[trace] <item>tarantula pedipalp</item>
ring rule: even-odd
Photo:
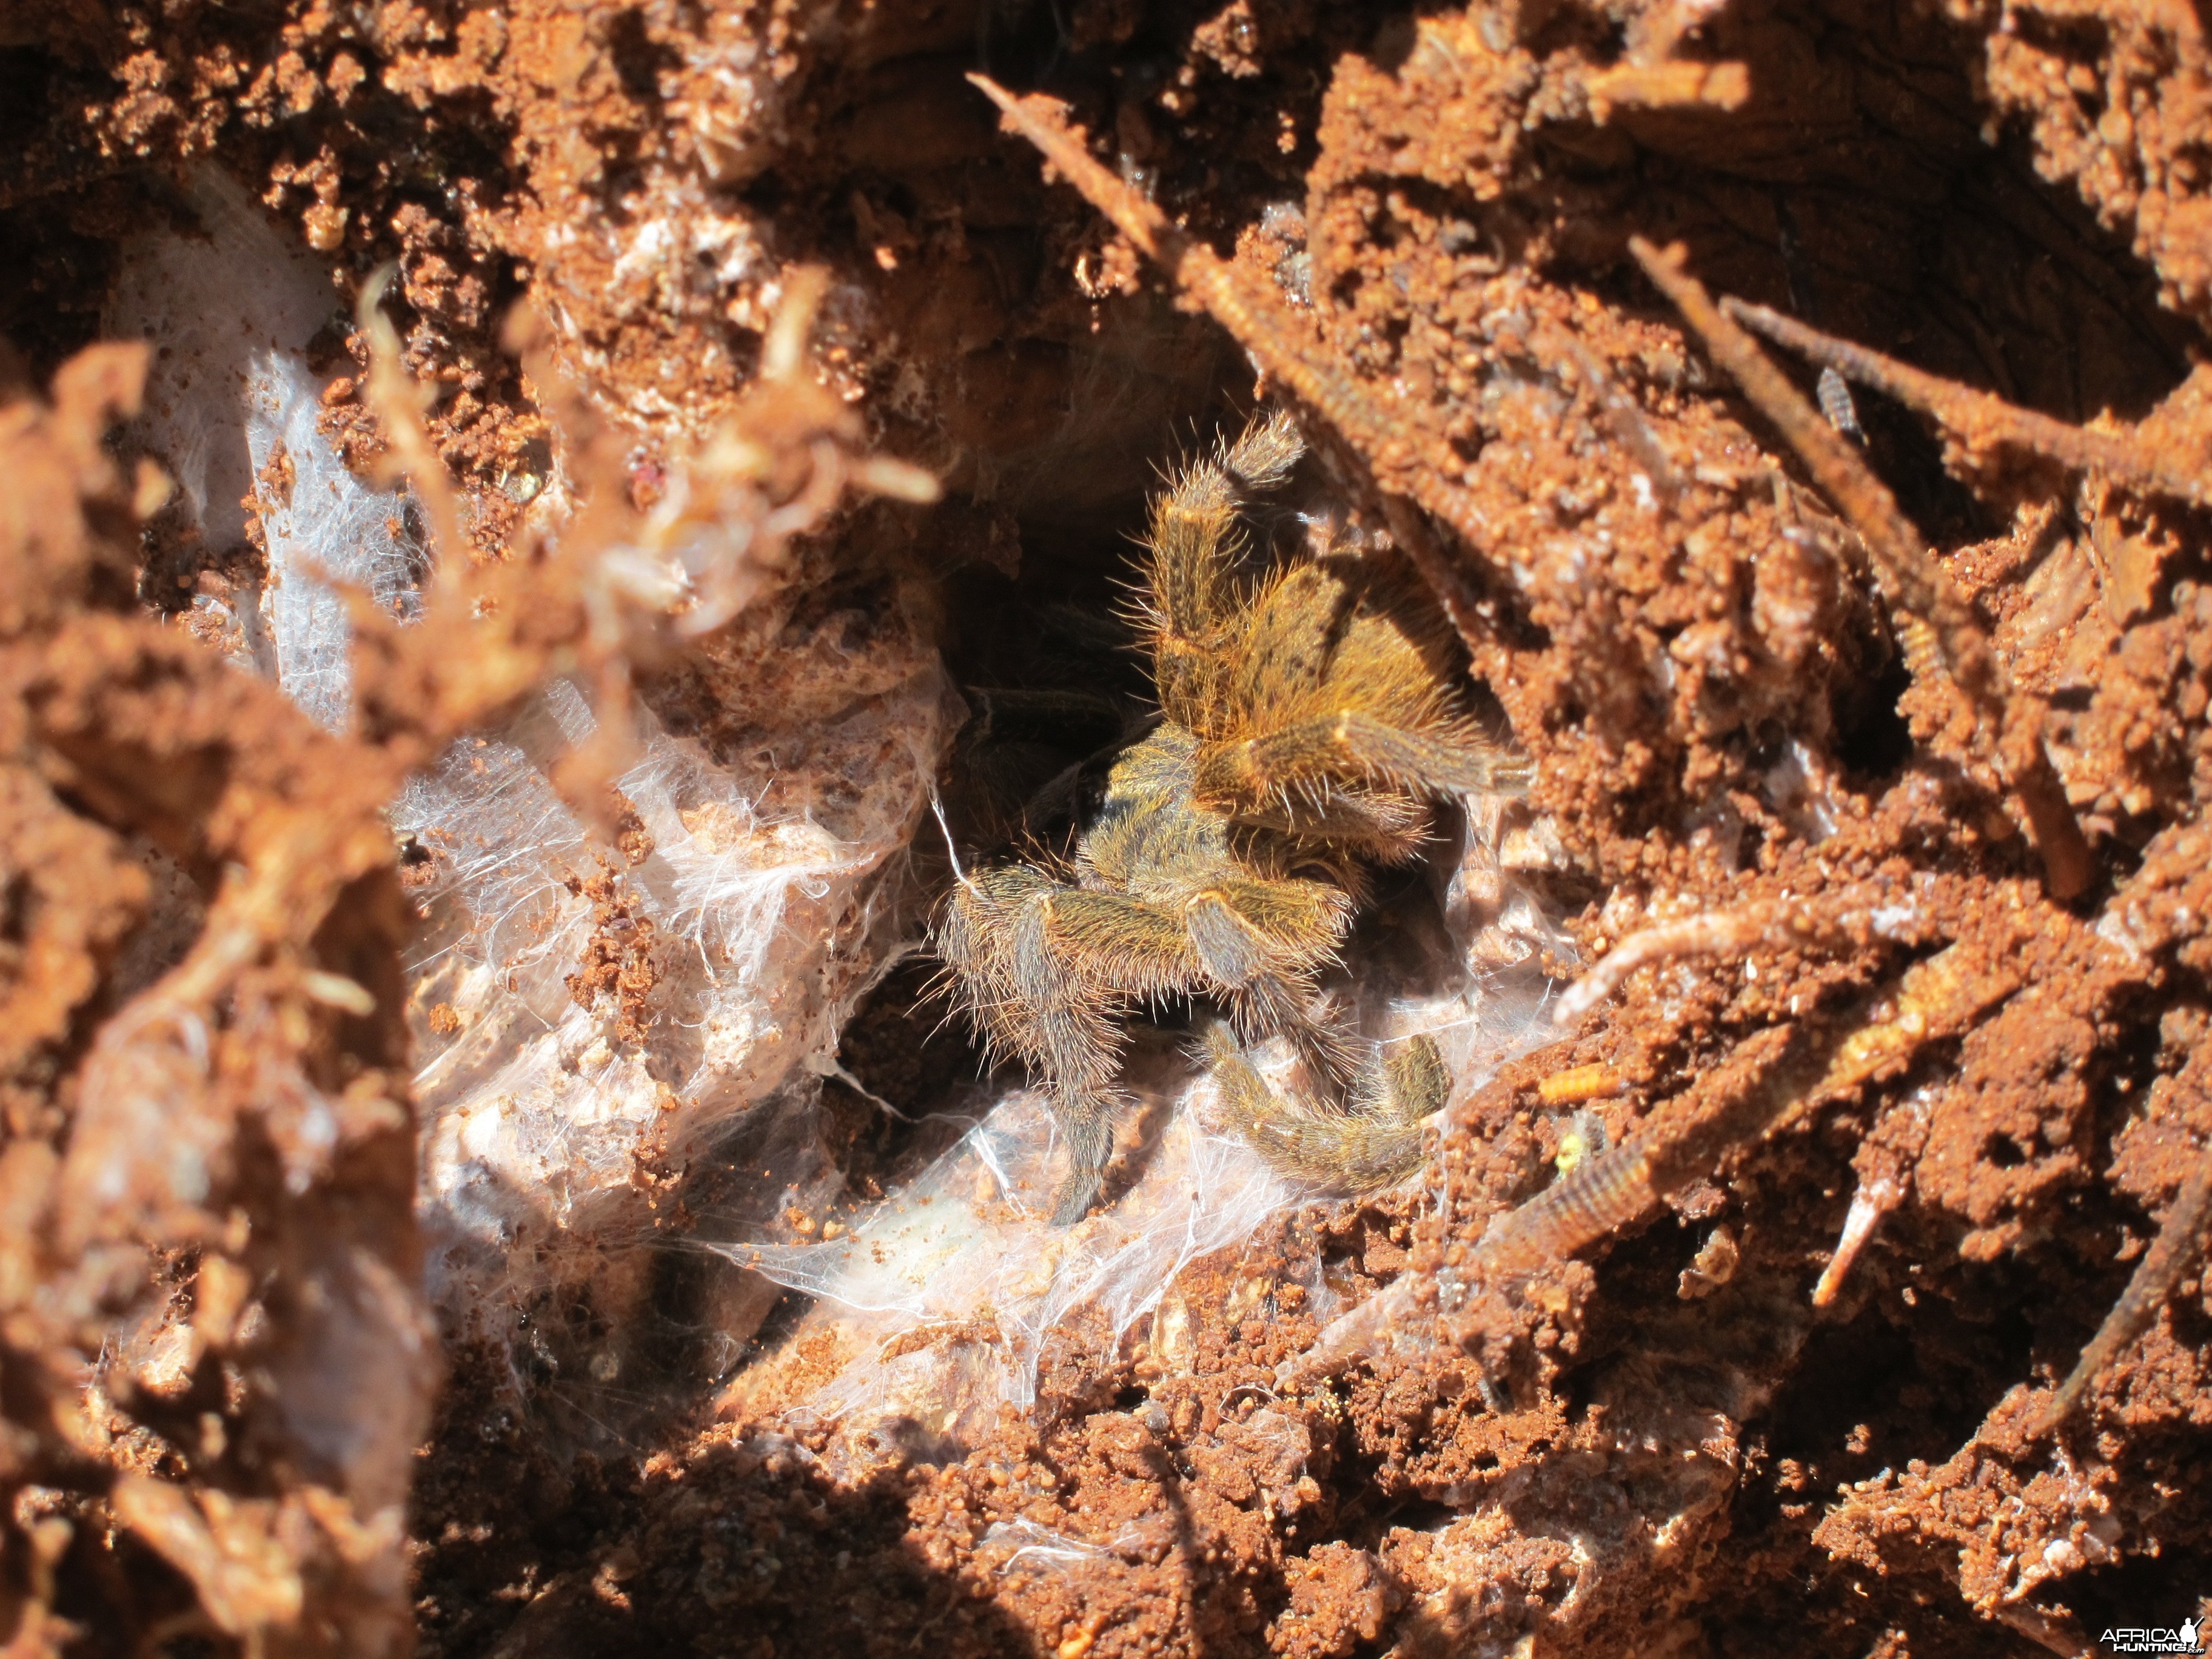
[[[937,927],[936,947],[986,1042],[1041,1070],[1071,1156],[1054,1219],[1069,1224],[1089,1208],[1108,1158],[1126,1018],[1138,1001],[1196,994],[1218,1000],[1245,1042],[1283,1033],[1346,1104],[1321,1111],[1280,1102],[1224,1039],[1212,1044],[1228,1105],[1263,1152],[1290,1169],[1370,1187],[1404,1172],[1404,1158],[1377,1156],[1377,1141],[1418,1144],[1407,1129],[1442,1103],[1443,1068],[1425,1036],[1417,1056],[1388,1064],[1355,1043],[1317,996],[1316,975],[1334,958],[1366,888],[1365,861],[1402,862],[1419,848],[1431,799],[1525,788],[1528,768],[1487,739],[1454,694],[1457,649],[1418,586],[1393,556],[1338,547],[1292,559],[1252,583],[1238,580],[1237,511],[1251,495],[1282,482],[1304,451],[1287,416],[1255,421],[1232,445],[1184,470],[1154,504],[1139,616],[1149,638],[1162,720],[1112,766],[1103,801],[1065,867],[1018,862],[980,870],[957,884]]]

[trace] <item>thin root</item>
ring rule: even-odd
[[[2203,1250],[2208,1220],[2212,1220],[2212,1151],[2204,1151],[2169,1208],[2155,1239],[2143,1255],[2124,1291],[2035,1424],[2035,1433],[2053,1431],[2071,1414],[2098,1376],[2150,1324]]]
[[[1850,1205],[1833,1253],[1811,1294],[1812,1305],[1821,1309],[1832,1304],[1858,1255],[1878,1231],[1881,1222],[1900,1200],[1900,1191],[1895,1181],[1885,1176],[1861,1181]]]
[[[1619,944],[1558,999],[1553,1014],[1554,1026],[1565,1030],[1578,1025],[1591,1011],[1608,999],[1633,972],[1646,964],[1691,957],[1711,957],[1737,952],[1786,927],[1779,905],[1753,906],[1739,911],[1703,915],[1640,930]]]
[[[382,300],[398,268],[388,264],[374,273],[360,292],[356,316],[369,351],[370,362],[364,390],[368,404],[382,423],[392,451],[383,483],[404,474],[411,482],[428,520],[435,557],[459,569],[463,544],[459,507],[451,478],[428,433],[423,419],[437,400],[436,388],[419,385],[405,369],[400,337],[381,308]]]
[[[1719,305],[1729,316],[1770,339],[1856,383],[1871,386],[1934,419],[1970,452],[1999,443],[2022,448],[2078,471],[2097,471],[2136,490],[2205,504],[2212,496],[2200,476],[2172,466],[2128,435],[2096,431],[2016,407],[1995,396],[1954,383],[1871,349],[1836,337],[1765,307],[1724,296]]]
[[[1403,408],[1387,408],[1311,344],[1311,326],[1272,289],[1255,281],[1174,225],[1157,206],[1088,153],[1082,133],[1066,123],[1064,105],[1041,94],[1018,99],[985,76],[972,74],[967,78],[999,106],[1009,128],[1030,142],[1048,161],[1123,234],[1156,262],[1188,300],[1226,329],[1265,373],[1346,437],[1401,431],[1406,424]],[[1359,445],[1385,495],[1404,496],[1448,525],[1476,552],[1487,557],[1492,539],[1488,524],[1471,495],[1414,465],[1413,441],[1397,438],[1370,450]],[[1443,602],[1453,623],[1471,645],[1486,632],[1465,596],[1465,587],[1425,536],[1399,536],[1409,560]],[[1408,514],[1389,514],[1395,535]]]
[[[1820,902],[1766,901],[1729,911],[1705,913],[1639,929],[1620,941],[1559,997],[1553,1012],[1555,1027],[1570,1030],[1616,992],[1638,969],[1657,963],[1736,954],[1760,944],[1778,947],[1838,939],[1907,939],[1917,911],[1909,903],[1900,906],[1894,893],[1869,884],[1855,884]]]
[[[1574,1170],[1491,1231],[1470,1262],[1470,1276],[1524,1273],[1541,1269],[1637,1219],[1668,1194],[1706,1174],[1729,1151],[1781,1127],[1810,1103],[1856,1091],[1887,1066],[1905,1060],[1940,1031],[1956,1030],[2018,987],[2017,977],[2002,969],[1975,974],[1961,946],[1954,945],[1908,969],[1886,1007],[1874,1003],[1858,1020],[1810,1036],[1784,1026],[1748,1039],[1689,1091],[1686,1109]]]
[[[2016,691],[1968,603],[1854,447],[1835,431],[1686,269],[1680,246],[1663,252],[1638,236],[1629,245],[1645,270],[1763,414],[1778,427],[1864,544],[1886,599],[1902,616],[1899,631],[1915,678],[1945,678],[1964,696],[1977,715],[1984,759],[1990,735],[1996,738],[1994,757],[2021,799],[2045,864],[2046,888],[2055,899],[2068,900],[2087,889],[2094,871],[2088,848],[2044,745],[2041,729],[2047,711],[2041,700]]]

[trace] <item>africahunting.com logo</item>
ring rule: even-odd
[[[2177,1627],[2147,1627],[2121,1626],[2106,1628],[2100,1640],[2104,1651],[2121,1655],[2194,1655],[2204,1652],[2200,1638],[2202,1628],[2195,1618],[2185,1618]]]

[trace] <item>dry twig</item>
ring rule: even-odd
[[[2202,1253],[2212,1214],[2212,1150],[2199,1150],[2195,1164],[2168,1208],[2157,1235],[2142,1257],[2128,1285],[2065,1380],[2044,1408],[2034,1425],[2037,1433],[2056,1431],[2074,1411],[2101,1372],[2148,1327]],[[2184,1069],[2177,1085],[2195,1088],[2211,1068],[2201,1055]]]
[[[2087,888],[2094,871],[2089,850],[2045,747],[2041,731],[2048,710],[2041,699],[2017,691],[1966,599],[1924,547],[1922,538],[1854,448],[1834,431],[1743,330],[1722,312],[1698,282],[1687,274],[1680,246],[1662,252],[1639,237],[1629,245],[1645,270],[1761,411],[1778,427],[1861,539],[1885,595],[1897,613],[1907,663],[1917,679],[1940,674],[1958,688],[1977,715],[1978,747],[1994,733],[1996,757],[2024,808],[2045,864],[2046,888],[2056,899],[2070,899]]]
[[[1378,444],[1364,439],[1403,429],[1404,412],[1383,408],[1359,382],[1312,347],[1310,325],[1272,289],[1255,281],[1169,221],[1158,208],[1089,154],[1081,131],[1066,123],[1064,105],[1038,94],[1018,99],[986,76],[973,73],[967,78],[999,106],[1009,128],[1029,140],[1056,170],[1135,245],[1159,264],[1188,303],[1207,313],[1237,339],[1263,373],[1319,415],[1359,451],[1384,492],[1410,500],[1448,525],[1474,550],[1487,557],[1492,543],[1488,524],[1470,494],[1415,465],[1415,444],[1408,438],[1385,437]],[[1488,630],[1474,611],[1466,586],[1425,534],[1406,534],[1412,516],[1395,510],[1385,510],[1410,562],[1442,601],[1454,625],[1471,646]]]
[[[1867,385],[1929,416],[1970,452],[2003,443],[2049,458],[2073,470],[2100,471],[2128,488],[2205,505],[2212,494],[2200,473],[2178,466],[2132,435],[2094,430],[2016,407],[1991,394],[1963,386],[1858,344],[1840,339],[1764,307],[1725,295],[1718,303],[1729,318],[1856,383]]]

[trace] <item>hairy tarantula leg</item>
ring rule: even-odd
[[[1318,1081],[1337,1091],[1351,1088],[1360,1073],[1361,1046],[1334,1009],[1315,1010],[1310,1005],[1310,986],[1298,986],[1273,975],[1261,975],[1228,998],[1232,1022],[1247,1041],[1259,1042],[1273,1034],[1286,1036]]]
[[[1236,514],[1244,498],[1279,483],[1304,453],[1304,443],[1286,411],[1250,422],[1237,441],[1182,471],[1170,490],[1154,499],[1148,542],[1152,555],[1146,563],[1156,687],[1163,708],[1171,719],[1187,720],[1206,702],[1207,685],[1218,665],[1218,631],[1231,605],[1228,578],[1237,541]]]
[[[1010,995],[1003,946],[1006,922],[1023,899],[1051,879],[1042,872],[1020,865],[982,870],[956,883],[933,929],[933,946],[950,969],[961,999],[994,1053],[1010,1048],[1027,1052],[1001,1015]]]
[[[2193,471],[2169,465],[2161,453],[2126,435],[2072,425],[1919,369],[1877,351],[1838,338],[1763,306],[1726,296],[1718,302],[1728,315],[1765,337],[1861,384],[1869,386],[1934,418],[1960,447],[1972,450],[2002,442],[2048,458],[2071,470],[2100,471],[2133,489],[2177,497],[2203,506],[2208,501],[2207,481]]]
[[[1066,1116],[1055,1110],[1055,1121],[1068,1139],[1069,1159],[1066,1171],[1055,1194],[1050,1225],[1068,1228],[1083,1220],[1097,1198],[1112,1147],[1112,1114],[1107,1109],[1085,1115]]]
[[[1278,952],[1269,948],[1271,942],[1239,913],[1227,896],[1217,890],[1203,890],[1184,906],[1184,923],[1190,941],[1210,978],[1232,993],[1273,976],[1270,972]]]
[[[1043,1072],[1054,1121],[1069,1142],[1069,1168],[1054,1209],[1057,1225],[1079,1219],[1092,1200],[1110,1151],[1112,1119],[1123,1097],[1115,1082],[1127,1033],[1113,1016],[1121,997],[1188,988],[1200,971],[1180,920],[1134,900],[1065,885],[1033,866],[1012,864],[979,872],[956,886],[937,930],[937,945],[992,1050],[1016,1054]]]
[[[1348,1083],[1357,1069],[1357,1055],[1340,1022],[1310,1012],[1312,988],[1304,975],[1307,966],[1331,957],[1346,920],[1344,906],[1316,902],[1297,902],[1291,892],[1247,883],[1203,890],[1186,903],[1182,917],[1188,938],[1209,979],[1224,993],[1239,1030],[1251,1041],[1279,1031],[1291,1036],[1309,1064],[1335,1086]]]
[[[1051,975],[1074,973],[1088,988],[1147,998],[1197,989],[1206,969],[1202,952],[1195,951],[1185,920],[1167,910],[1117,893],[1056,885],[1035,902],[1034,909],[1044,933],[1043,956],[1035,959],[1028,978],[1017,962],[1016,988],[1024,997],[1048,994],[1057,982]]]
[[[1237,440],[1182,470],[1170,490],[1154,499],[1149,541],[1153,556],[1149,570],[1156,616],[1164,631],[1181,640],[1204,639],[1222,619],[1227,548],[1238,507],[1250,496],[1281,483],[1304,452],[1304,443],[1286,411],[1279,411],[1250,423]]]
[[[1449,1078],[1432,1040],[1422,1034],[1366,1059],[1355,1093],[1357,1110],[1341,1113],[1320,1112],[1294,1103],[1275,1091],[1253,1066],[1227,1030],[1216,1024],[1205,1036],[1204,1053],[1218,1084],[1224,1115],[1266,1160],[1283,1173],[1359,1193],[1390,1186],[1422,1165],[1422,1125],[1447,1101]]]
[[[1127,1031],[1108,1015],[1117,995],[1181,988],[1188,976],[1189,940],[1173,919],[1131,899],[1053,884],[1025,902],[1013,924],[1008,971],[1022,1017],[1034,1032],[1037,1055],[1048,1076],[1053,1115],[1069,1144],[1069,1168],[1056,1198],[1053,1224],[1068,1225],[1081,1218],[1095,1198],[1111,1148],[1112,1121],[1123,1096],[1115,1082]]]
[[[1158,263],[1186,301],[1202,307],[1243,347],[1263,372],[1338,430],[1372,470],[1401,543],[1423,578],[1441,599],[1458,630],[1473,648],[1491,631],[1467,594],[1466,585],[1410,516],[1390,505],[1395,497],[1411,501],[1446,524],[1484,561],[1495,565],[1496,536],[1471,492],[1413,460],[1419,447],[1397,441],[1410,412],[1402,401],[1389,404],[1321,351],[1310,319],[1297,313],[1284,297],[1173,224],[1158,206],[1089,154],[1080,129],[1070,129],[1064,105],[1041,94],[1018,99],[983,75],[967,77],[1000,109],[1006,125],[1029,140],[1055,169],[1137,246]]]
[[[1455,741],[1389,726],[1361,712],[1347,710],[1328,717],[1304,721],[1260,738],[1207,746],[1199,753],[1195,793],[1206,803],[1259,804],[1309,783],[1331,779],[1376,780],[1421,793],[1520,793],[1533,781],[1533,769],[1526,760],[1481,744],[1471,737]]]
[[[1402,1121],[1419,1121],[1442,1109],[1449,1097],[1451,1079],[1435,1040],[1424,1031],[1382,1047],[1379,1091],[1362,1097],[1364,1109],[1391,1112]]]
[[[1902,614],[1898,630],[1914,678],[1940,677],[1951,682],[1975,713],[1984,742],[1994,735],[1996,761],[2024,809],[2045,866],[2046,890],[2062,902],[2082,892],[2095,873],[2088,846],[2048,756],[2041,730],[2048,709],[2040,699],[2016,691],[1970,605],[1856,451],[1819,416],[1747,333],[1717,307],[1701,284],[1686,272],[1680,247],[1662,252],[1638,236],[1629,246],[1648,275],[1759,408],[1776,423],[1864,545],[1886,599]]]

